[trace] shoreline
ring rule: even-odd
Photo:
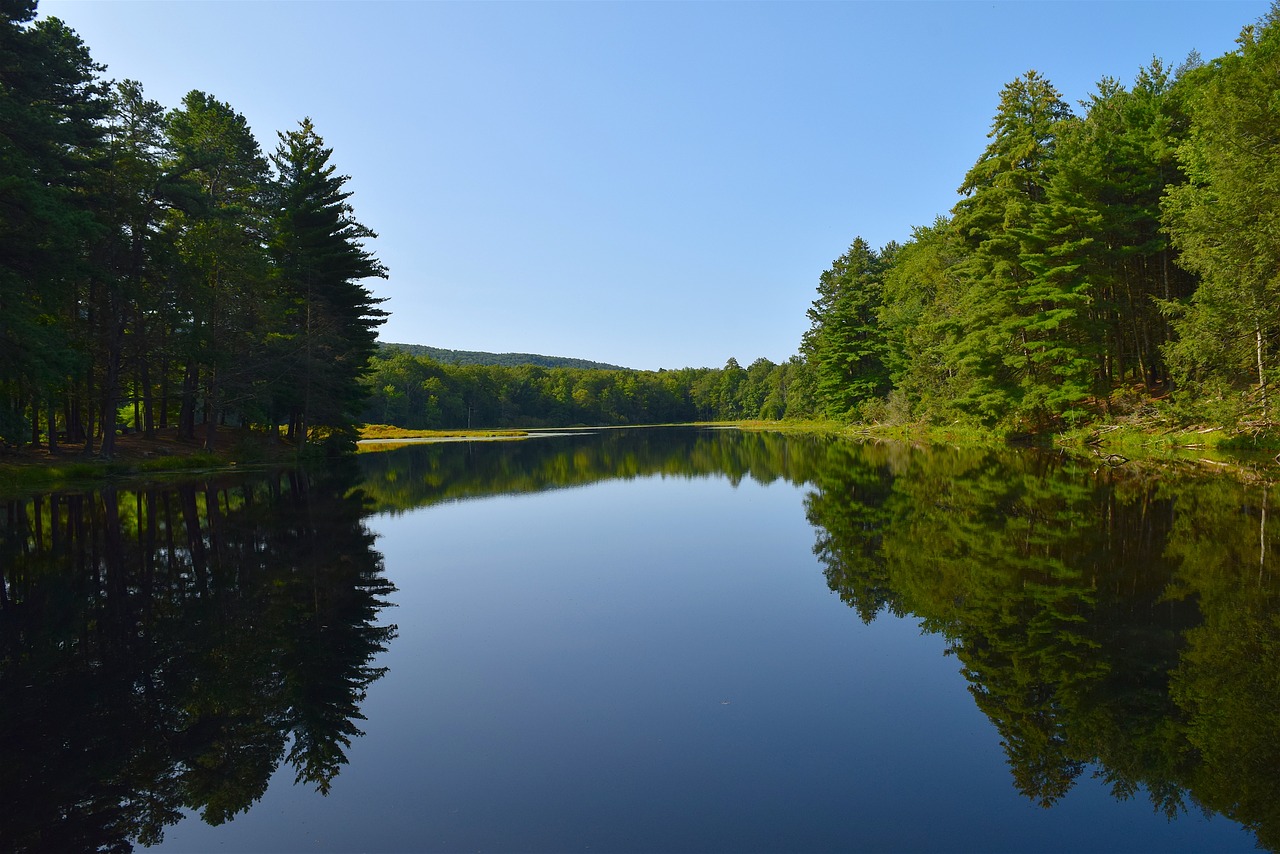
[[[1265,436],[1261,442],[1216,426],[1146,431],[1129,425],[1085,428],[1074,432],[1023,437],[1003,437],[993,432],[962,426],[845,424],[831,421],[743,421],[695,422],[679,425],[636,425],[498,430],[411,430],[375,425],[357,443],[355,454],[393,450],[408,445],[468,442],[516,441],[571,435],[585,435],[605,430],[666,426],[681,426],[814,435],[860,441],[998,448],[1032,447],[1047,453],[1060,453],[1112,468],[1194,470],[1271,483],[1280,481],[1280,455]],[[120,479],[143,479],[241,471],[270,465],[299,466],[297,448],[277,436],[228,428],[218,429],[218,451],[205,452],[202,440],[180,440],[172,427],[149,438],[135,432],[117,437],[115,457],[86,456],[82,447],[63,445],[54,454],[43,448],[26,448],[0,454],[0,495],[64,488],[84,488]]]

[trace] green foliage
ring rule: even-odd
[[[376,329],[387,317],[362,280],[387,276],[386,269],[363,245],[377,235],[354,219],[344,186],[348,178],[339,174],[329,161],[333,151],[325,147],[309,119],[304,119],[297,130],[279,134],[280,142],[272,158],[277,174],[271,244],[277,311],[281,319],[271,352],[287,366],[288,381],[272,384],[271,413],[290,411],[290,431],[305,443],[309,431],[320,427],[333,443],[343,436],[353,440],[364,401],[363,373],[376,348]]]
[[[1188,302],[1168,308],[1180,338],[1168,347],[1168,356],[1178,377],[1195,393],[1235,397],[1237,414],[1269,424],[1272,420],[1271,383],[1280,332],[1280,253],[1275,237],[1280,231],[1280,139],[1275,131],[1280,122],[1280,23],[1274,15],[1258,27],[1247,27],[1241,35],[1239,50],[1187,75],[1186,109],[1191,120],[1191,131],[1177,154],[1189,181],[1169,192],[1164,207],[1165,222],[1180,253],[1178,263],[1201,276],[1201,283]],[[1252,384],[1254,393],[1240,396]]]
[[[888,345],[887,363],[893,388],[890,397],[890,421],[924,420],[940,422],[952,420],[959,412],[954,408],[956,373],[946,356],[955,345],[960,331],[955,319],[963,289],[956,268],[966,253],[948,219],[939,217],[932,226],[914,228],[911,240],[899,248],[884,275],[884,299],[880,314]]]
[[[363,382],[368,397],[363,420],[413,429],[474,428],[516,428],[595,425],[656,424],[699,421],[803,417],[811,412],[804,387],[804,364],[796,357],[778,366],[763,357],[744,369],[732,358],[723,369],[698,368],[656,372],[621,369],[544,368],[540,366],[452,365],[438,363],[429,358],[388,350],[373,359]]]
[[[415,356],[424,356],[438,363],[449,365],[494,365],[508,367],[524,365],[533,365],[549,368],[561,367],[606,370],[626,370],[620,366],[583,359],[522,353],[494,353],[444,349],[426,345],[380,342],[379,347],[385,357],[390,355],[387,350],[400,351]]]
[[[849,417],[862,402],[885,395],[889,388],[889,347],[878,316],[883,303],[881,279],[886,259],[876,252],[861,238],[857,238],[846,253],[836,260],[820,277],[818,295],[808,313],[811,324],[802,341],[801,350],[813,370],[814,392],[821,410],[830,417]]]
[[[330,154],[309,122],[282,137],[273,173],[244,117],[230,105],[196,89],[168,114],[132,80],[108,86],[81,40],[54,17],[35,21],[35,3],[13,2],[0,9],[0,258],[0,446],[69,442],[110,459],[122,417],[148,433],[175,423],[187,439],[200,433],[211,451],[219,424],[274,426],[284,422],[299,445],[315,430],[340,445],[351,438],[363,404],[360,376],[375,347],[375,330],[385,316],[361,280],[386,274],[363,243],[375,236],[354,219],[342,178],[328,162]]]

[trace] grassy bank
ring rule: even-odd
[[[517,438],[529,435],[527,430],[417,430],[398,427],[390,425],[375,424],[362,426],[358,437],[362,440],[377,440],[468,437],[479,438]]]

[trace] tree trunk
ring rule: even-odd
[[[142,394],[142,428],[146,437],[151,439],[154,435],[155,426],[154,419],[154,402],[152,392],[149,367],[149,359],[146,354],[140,353],[139,378]]]
[[[162,360],[161,369],[160,399],[159,408],[160,412],[159,427],[163,430],[168,428],[169,407],[170,364],[169,359],[166,357]]]
[[[101,424],[102,428],[102,443],[99,454],[103,457],[109,459],[113,457],[117,427],[117,411],[119,407],[120,374],[123,340],[123,321],[113,319],[113,327],[110,333],[102,394]]]
[[[181,407],[178,422],[178,430],[180,438],[194,439],[195,417],[195,400],[199,374],[199,367],[192,362],[188,364],[184,373],[182,390]]]
[[[209,385],[206,402],[206,431],[204,447],[207,452],[214,452],[216,444],[216,433],[218,420],[216,407],[217,385],[217,371],[210,371]]]
[[[1258,377],[1260,388],[1264,424],[1270,424],[1270,411],[1268,390],[1264,366],[1264,338],[1260,323],[1255,319],[1256,354]]]
[[[47,416],[48,428],[48,448],[51,454],[55,453],[58,449],[57,436],[56,405],[52,397],[48,402]]]

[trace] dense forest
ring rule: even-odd
[[[387,342],[379,342],[379,352],[387,356],[391,352],[403,352],[417,356],[424,356],[443,364],[466,365],[490,365],[511,366],[534,365],[550,368],[562,367],[607,370],[626,370],[621,366],[577,358],[524,353],[494,353],[479,351],[455,350],[424,345]]]
[[[1032,71],[1004,86],[985,150],[962,181],[959,201],[947,216],[915,229],[909,241],[875,250],[860,238],[823,274],[802,348],[823,413],[840,418],[940,422],[964,421],[1016,431],[1044,431],[1100,419],[1171,418],[1263,429],[1273,423],[1272,382],[1280,349],[1280,193],[1280,5],[1261,22],[1243,29],[1235,51],[1206,64],[1194,54],[1174,70],[1157,60],[1139,71],[1131,88],[1106,77],[1075,112],[1046,78]]]
[[[1074,109],[1044,76],[1032,70],[1003,87],[985,150],[960,183],[957,205],[904,240],[876,249],[859,237],[821,276],[796,358],[654,372],[580,363],[490,365],[450,352],[377,345],[376,330],[386,316],[363,281],[385,275],[320,135],[306,118],[265,156],[242,115],[208,94],[194,90],[173,110],[146,99],[137,82],[108,83],[79,38],[57,19],[36,20],[34,0],[9,0],[0,17],[0,446],[77,444],[109,458],[118,431],[175,428],[212,448],[218,424],[259,427],[301,444],[310,437],[349,440],[360,420],[418,428],[650,423],[708,419],[824,417],[850,421],[970,424],[1005,433],[1047,432],[1100,421],[1211,423],[1262,431],[1274,424],[1272,383],[1280,356],[1280,135],[1280,9],[1242,30],[1236,51],[1206,63],[1194,54],[1175,69],[1155,59],[1127,86],[1108,76]]]
[[[83,443],[86,452],[111,457],[118,431],[172,429],[213,449],[218,424],[280,428],[301,446],[309,437],[341,440],[353,438],[363,394],[359,381],[376,346],[376,329],[386,316],[362,281],[387,274],[364,244],[375,235],[356,220],[329,150],[308,118],[279,135],[274,151],[265,155],[242,114],[206,92],[192,91],[172,110],[146,98],[138,81],[108,82],[79,37],[56,18],[37,20],[35,0],[0,2],[0,387],[0,445]]]
[[[364,420],[416,429],[612,425],[743,419],[800,417],[812,412],[804,365],[797,356],[779,365],[762,358],[744,368],[732,357],[724,367],[650,371],[619,369],[547,368],[537,365],[449,365],[401,351],[375,357],[365,381],[368,398]]]

